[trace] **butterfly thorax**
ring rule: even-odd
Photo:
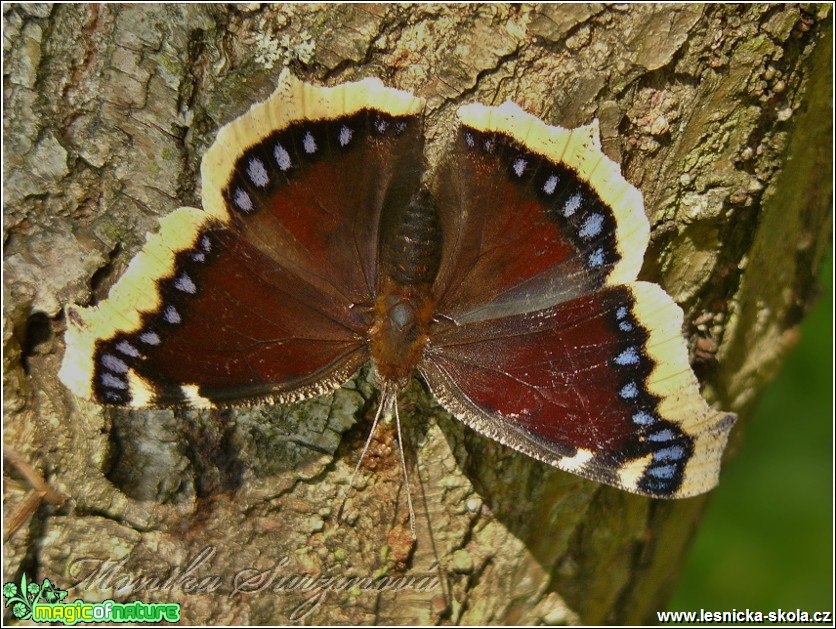
[[[436,304],[432,296],[432,286],[439,267],[441,243],[437,212],[426,191],[418,191],[411,199],[395,223],[389,226],[383,241],[381,272],[370,335],[372,357],[379,376],[385,381],[400,383],[407,379],[418,364],[429,339],[429,326],[433,318]]]
[[[400,383],[409,378],[413,370],[418,364],[429,339],[429,325],[432,319],[433,307],[430,297],[429,285],[409,286],[399,285],[392,282],[387,290],[379,295],[374,310],[374,322],[370,330],[371,355],[378,375],[384,381]]]

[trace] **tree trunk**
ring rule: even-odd
[[[113,412],[73,398],[56,378],[63,350],[63,305],[101,299],[162,216],[181,205],[199,206],[199,163],[218,128],[270,93],[284,64],[302,78],[334,83],[372,75],[428,98],[429,159],[436,159],[460,103],[513,100],[550,123],[571,127],[599,118],[605,150],[643,193],[653,235],[641,278],[660,282],[684,309],[693,362],[710,402],[741,414],[729,448],[733,453],[754,402],[775,372],[812,295],[818,269],[831,241],[831,33],[830,6],[398,5],[6,5],[5,19],[4,439],[70,500],[62,507],[43,505],[7,543],[4,581],[48,578],[77,598],[179,602],[185,623],[268,624],[304,619],[308,623],[643,623],[665,605],[706,498],[666,502],[641,498],[563,473],[475,434],[443,412],[417,380],[400,402],[417,515],[417,542],[412,544],[394,429],[379,429],[339,526],[336,513],[364,442],[378,398],[365,372],[336,393],[293,406],[205,412]],[[4,509],[22,503],[28,487],[14,472],[7,472]]]

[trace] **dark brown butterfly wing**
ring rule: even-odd
[[[657,285],[634,281],[647,244],[648,228],[639,193],[622,178],[616,165],[603,155],[590,128],[571,131],[548,126],[514,106],[463,108],[454,158],[438,177],[437,194],[445,231],[445,256],[438,280],[439,316],[420,370],[440,402],[471,427],[501,442],[558,467],[635,492],[654,496],[681,497],[705,491],[716,484],[719,461],[733,418],[711,410],[700,395],[681,334],[682,312]]]
[[[461,108],[462,123],[456,136],[452,153],[436,178],[435,197],[439,207],[444,234],[442,264],[435,290],[443,313],[461,322],[532,310],[594,291],[607,283],[616,284],[635,279],[642,262],[649,232],[640,194],[621,177],[617,165],[603,155],[598,145],[597,127],[584,127],[570,131],[550,127],[509,103],[497,109],[474,105]],[[592,173],[607,185],[598,189],[577,175],[579,171]]]
[[[422,146],[420,115],[423,103],[407,93],[385,88],[375,79],[326,89],[303,83],[285,73],[272,97],[222,129],[203,161],[203,211],[183,207],[162,220],[159,233],[151,237],[104,302],[95,307],[71,309],[61,379],[77,394],[108,404],[146,406],[235,404],[270,397],[290,402],[336,387],[369,359],[366,337],[377,280],[379,230],[388,209],[405,204],[419,183]]]

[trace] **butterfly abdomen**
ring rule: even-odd
[[[408,286],[432,283],[438,271],[441,252],[441,235],[437,211],[427,191],[422,190],[414,194],[409,203],[400,215],[396,224],[392,226],[391,233],[383,242],[383,275],[389,277],[397,283]]]
[[[422,190],[414,194],[407,205],[397,215],[397,219],[383,228],[380,278],[375,306],[374,323],[370,331],[371,353],[379,376],[385,381],[400,382],[408,378],[418,363],[428,340],[429,328],[434,310],[431,288],[439,267],[441,248],[441,237],[437,211],[427,192]]]

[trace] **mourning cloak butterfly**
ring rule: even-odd
[[[682,312],[657,284],[636,281],[650,234],[640,193],[621,176],[619,167],[601,152],[596,123],[573,130],[550,126],[509,102],[496,108],[469,104],[458,111],[458,127],[443,161],[428,178],[423,171],[422,100],[372,79],[326,88],[303,83],[285,72],[276,93],[221,129],[202,162],[203,210],[182,207],[165,217],[105,301],[91,308],[70,308],[61,380],[77,395],[108,405],[139,407],[204,407],[297,401],[335,389],[371,359],[385,398],[381,405],[392,409],[401,386],[417,369],[441,404],[474,430],[556,467],[639,494],[672,499],[702,493],[717,484],[720,460],[734,416],[713,411],[700,395],[681,334]]]

